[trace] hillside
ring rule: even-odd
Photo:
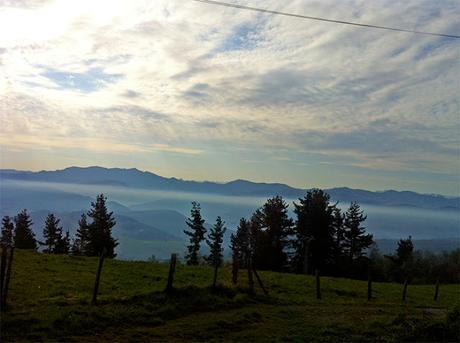
[[[179,265],[176,272],[175,291],[169,298],[163,293],[169,268],[167,264],[110,260],[105,261],[100,287],[99,306],[89,306],[97,262],[95,258],[53,256],[17,250],[11,282],[8,311],[2,315],[2,341],[9,341],[133,341],[202,341],[217,340],[254,341],[345,341],[458,340],[458,305],[460,294],[459,285],[441,285],[439,302],[433,301],[434,285],[409,285],[407,303],[401,303],[401,284],[374,283],[374,300],[366,301],[366,282],[325,277],[321,278],[322,300],[315,300],[314,280],[311,276],[259,272],[269,291],[269,296],[264,296],[260,289],[256,287],[256,296],[250,296],[246,291],[245,272],[240,270],[240,288],[231,285],[229,268],[223,268],[219,276],[220,287],[214,292],[209,289],[212,271],[209,267],[190,267]]]

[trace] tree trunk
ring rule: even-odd
[[[304,255],[303,268],[303,272],[304,274],[308,274],[308,243],[305,244]]]
[[[237,285],[238,281],[238,275],[239,263],[238,259],[234,259],[232,263],[232,281],[234,285]]]
[[[247,264],[248,278],[248,284],[249,290],[251,294],[254,293],[254,286],[253,273],[252,262],[251,258],[248,258]]]
[[[438,300],[439,290],[439,279],[438,277],[435,287],[434,301],[437,301]]]
[[[407,290],[408,282],[407,278],[406,278],[403,286],[402,301],[406,301]]]
[[[217,278],[218,269],[218,265],[216,263],[214,270],[213,286],[214,290],[216,288]]]
[[[368,301],[372,299],[372,282],[371,275],[369,272],[368,278],[368,282],[367,295],[367,299]]]

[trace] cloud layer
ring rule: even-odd
[[[259,180],[283,181],[298,186],[327,186],[344,185],[374,189],[397,188],[452,194],[459,194],[460,142],[459,104],[460,78],[460,41],[452,39],[352,27],[219,7],[190,1],[169,0],[145,1],[38,1],[0,1],[0,82],[2,166],[32,169],[56,168],[74,164],[96,164],[139,167],[168,175],[189,178],[222,180],[243,177]],[[363,0],[331,1],[277,1],[245,0],[237,3],[287,12],[429,31],[459,34],[460,7],[457,1],[432,2],[428,0],[368,2]]]

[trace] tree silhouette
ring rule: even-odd
[[[2,219],[2,224],[0,242],[1,245],[7,247],[11,247],[13,246],[14,238],[14,224],[12,220],[9,216],[4,216]]]
[[[356,202],[352,202],[349,208],[345,214],[344,227],[344,244],[343,242],[344,251],[352,261],[364,255],[365,250],[373,243],[373,236],[370,234],[366,234],[365,228],[360,225],[365,221],[367,217]]]
[[[31,227],[33,223],[32,222],[28,213],[26,209],[24,210],[17,214],[18,215],[14,218],[15,224],[14,244],[16,248],[21,249],[32,249],[37,250],[37,243],[33,232]]]
[[[250,224],[245,218],[241,218],[239,224],[237,228],[236,233],[232,234],[231,239],[231,245],[230,245],[232,252],[232,257],[234,261],[237,260],[237,264],[242,267],[246,267],[247,257],[249,253],[249,236]]]
[[[87,212],[88,217],[92,219],[92,223],[88,225],[88,242],[86,255],[93,256],[97,256],[101,254],[104,248],[106,249],[106,257],[112,258],[116,256],[115,249],[118,244],[117,240],[112,237],[112,228],[115,226],[116,222],[113,216],[113,212],[109,212],[106,206],[106,202],[107,198],[102,194],[97,196],[96,201],[91,203],[91,209]]]
[[[188,253],[186,256],[188,266],[189,265],[197,265],[199,262],[199,252],[201,243],[204,239],[204,236],[206,232],[204,225],[204,220],[201,216],[201,212],[200,204],[196,202],[192,202],[192,206],[190,218],[186,219],[186,223],[190,230],[191,231],[184,230],[185,234],[190,237],[190,243],[187,247]]]
[[[345,216],[338,207],[335,207],[333,211],[333,220],[332,224],[334,233],[334,260],[335,266],[338,270],[343,262],[342,260],[345,238],[345,233],[344,224]]]
[[[288,206],[280,195],[267,200],[260,210],[261,226],[260,234],[257,241],[258,245],[257,262],[258,268],[279,271],[284,269],[287,264],[287,257],[286,248],[289,243],[288,236],[292,234],[293,221],[289,218],[287,210]]]
[[[214,226],[210,231],[206,240],[206,242],[210,248],[210,254],[207,260],[214,268],[213,288],[217,287],[216,286],[218,269],[222,263],[223,259],[223,253],[222,255],[223,250],[222,246],[223,240],[223,236],[226,230],[224,226],[225,223],[222,220],[220,216],[217,216],[216,222]]]
[[[56,218],[54,214],[51,213],[47,215],[45,221],[45,225],[43,229],[43,236],[45,239],[45,243],[43,244],[47,247],[43,251],[46,253],[57,253],[57,246],[61,243],[62,239],[62,229],[59,225],[60,219]]]
[[[70,251],[70,235],[69,231],[66,231],[65,235],[61,235],[61,236],[56,245],[55,249],[55,253],[58,254],[68,254]]]
[[[87,222],[87,217],[83,212],[78,223],[79,226],[76,232],[74,240],[72,246],[72,254],[77,255],[89,255],[88,247],[89,241],[89,226]]]
[[[336,204],[330,204],[330,195],[319,189],[314,189],[308,192],[304,197],[299,199],[299,204],[294,202],[294,211],[297,217],[294,229],[296,239],[293,243],[295,251],[294,260],[297,270],[306,273],[311,273],[316,269],[324,270],[333,261],[334,251],[334,218],[333,214],[336,207]]]
[[[398,261],[401,266],[405,263],[409,262],[413,255],[414,246],[413,245],[412,240],[410,235],[407,239],[400,239],[398,243],[398,246],[396,252]]]

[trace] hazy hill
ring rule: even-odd
[[[263,196],[267,197],[277,195],[294,198],[305,195],[306,189],[294,188],[284,184],[276,183],[259,183],[243,180],[237,180],[225,183],[188,181],[174,178],[163,177],[150,172],[144,172],[134,169],[91,167],[84,168],[76,167],[70,167],[62,170],[33,172],[9,170],[0,170],[0,178],[6,180],[15,180],[94,185],[109,185],[148,189],[228,195],[243,196]],[[377,192],[343,187],[326,190],[334,200],[347,202],[356,201],[369,204],[391,206],[401,206],[457,210],[460,209],[460,197],[451,198],[438,195],[429,195],[406,191],[396,191],[392,190]]]
[[[140,222],[134,218],[124,215],[115,213],[116,225],[114,228],[113,233],[115,237],[127,238],[136,240],[155,241],[183,241],[183,239],[175,235],[167,230],[163,230],[149,224]],[[54,212],[57,218],[60,219],[60,224],[66,232],[68,229],[73,237],[78,227],[78,221],[83,211],[76,211],[72,212]],[[35,232],[37,239],[42,240],[42,235],[45,219],[49,212],[48,210],[32,211],[30,215],[33,222],[33,231]]]
[[[152,210],[148,211],[130,211],[127,215],[141,223],[149,225],[153,225],[170,234],[180,238],[181,239],[185,239],[185,235],[183,231],[186,227],[185,223],[186,217],[180,213],[176,211],[172,210]]]

